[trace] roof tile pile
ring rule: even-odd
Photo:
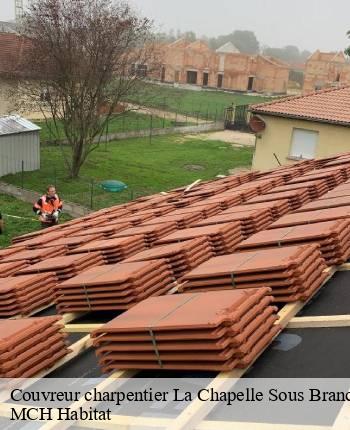
[[[54,272],[57,277],[60,281],[71,278],[91,267],[101,265],[105,263],[104,259],[100,252],[91,252],[91,253],[71,255],[61,256],[50,258],[20,270],[17,275],[33,274],[38,273]]]
[[[267,287],[272,289],[272,294],[276,302],[290,302],[307,299],[320,288],[327,275],[324,271],[326,265],[320,251],[319,245],[311,245],[294,246],[264,250],[256,250],[249,252],[241,252],[212,258],[185,275],[179,288],[179,292],[199,292],[221,290]]]
[[[149,299],[111,321],[91,334],[100,366],[105,373],[118,369],[175,369],[225,371],[250,365],[280,331],[280,327],[274,323],[277,319],[276,310],[271,304],[270,290],[263,288],[251,290],[226,291],[158,297]]]
[[[246,204],[265,202],[277,200],[288,200],[290,206],[292,210],[298,209],[301,206],[307,203],[311,200],[307,189],[305,187],[304,189],[300,189],[281,192],[277,192],[272,194],[267,194],[261,195],[249,200]]]
[[[208,203],[202,202],[202,204],[196,204],[188,206],[187,207],[174,210],[171,211],[171,215],[186,214],[192,213],[197,211],[201,213],[203,217],[203,218],[207,218],[211,216],[215,215],[222,211],[222,208],[220,202],[214,202]]]
[[[34,311],[39,309],[45,305],[52,303],[54,298],[53,293],[53,288],[57,283],[57,279],[54,273],[47,273],[43,274],[39,274],[22,276],[0,278],[0,318],[7,318],[19,315],[27,315]]]
[[[174,285],[174,275],[166,261],[161,259],[148,261],[124,263],[94,267],[75,277],[57,285],[55,289],[56,304],[57,310],[61,313],[79,311],[120,310],[124,310],[129,308],[148,297],[166,294]]]
[[[27,250],[23,250],[17,253],[9,255],[1,260],[1,262],[12,262],[19,261],[24,262],[30,264],[35,264],[39,262],[55,256],[65,255],[67,251],[67,247],[60,245],[62,246],[57,246],[46,248]]]
[[[241,228],[242,234],[244,238],[248,237],[253,234],[264,229],[273,222],[273,218],[269,209],[258,209],[260,210],[255,210],[235,213],[227,212],[222,213],[198,222],[197,222],[195,226],[202,226],[215,225],[225,223],[234,222],[238,222],[241,224]]]
[[[145,244],[144,235],[135,235],[137,236],[123,237],[119,238],[109,239],[94,241],[77,248],[70,252],[72,254],[91,253],[95,251],[99,251],[103,256],[107,264],[114,264],[126,259],[131,256],[144,250],[146,246]]]
[[[267,230],[257,233],[238,245],[237,250],[243,250],[258,249],[271,247],[292,245],[310,243],[319,243],[322,255],[328,265],[341,264],[347,261],[350,256],[350,219],[343,219],[325,222],[303,225]]]
[[[277,187],[268,192],[268,194],[272,193],[276,193],[288,191],[301,189],[306,188],[308,191],[311,200],[316,199],[328,192],[329,189],[326,180],[322,179],[306,182],[295,184],[290,184]]]
[[[47,243],[41,245],[41,247],[47,247],[60,246],[62,245],[67,247],[68,251],[74,249],[83,245],[84,244],[97,240],[104,237],[102,233],[96,234],[90,234],[78,236],[65,237],[51,241]]]
[[[330,208],[335,208],[345,206],[349,206],[350,204],[350,195],[348,196],[333,197],[325,198],[321,198],[304,205],[300,208],[295,211],[296,212],[300,212],[311,211]]]
[[[143,225],[126,229],[114,235],[113,234],[113,238],[128,237],[139,235],[143,235],[145,241],[146,247],[152,247],[160,239],[165,236],[177,230],[177,223],[173,221],[174,222],[168,222],[162,223],[158,225]]]
[[[137,261],[144,261],[158,259],[165,259],[173,271],[176,279],[180,278],[188,271],[211,258],[214,254],[207,237],[200,237],[200,238],[189,240],[182,242],[158,246],[148,250],[138,253],[124,261],[126,262]]]
[[[202,211],[192,209],[191,213],[179,214],[175,214],[171,213],[149,220],[145,221],[142,225],[144,226],[149,225],[156,225],[164,223],[175,222],[177,227],[177,229],[181,229],[188,228],[195,224],[204,218]]]
[[[20,269],[27,267],[27,263],[23,261],[19,261],[13,262],[4,263],[0,261],[0,278],[2,278],[12,276],[17,273]]]
[[[307,174],[297,177],[287,183],[290,184],[294,184],[298,183],[307,182],[314,180],[325,179],[329,188],[332,189],[339,185],[345,181],[345,179],[341,171],[339,170],[332,172],[324,172],[321,170],[308,172]]]
[[[223,209],[227,209],[233,206],[234,206],[238,205],[242,203],[242,199],[240,195],[241,194],[237,194],[234,192],[230,192],[232,193],[224,193],[218,194],[205,200],[206,202],[211,203],[219,203],[221,208]],[[194,205],[190,206],[193,207]],[[203,204],[203,202],[200,203]]]
[[[124,222],[119,224],[115,224],[110,221],[107,225],[103,225],[86,229],[82,229],[72,234],[73,237],[80,236],[89,235],[87,236],[98,234],[98,235],[102,235],[104,238],[108,238],[118,233],[119,232],[131,227],[131,223],[127,222]]]
[[[280,218],[280,219],[269,225],[268,229],[280,228],[298,225],[309,224],[320,222],[330,221],[338,219],[350,218],[350,206],[341,206],[343,207],[325,209],[288,214]]]
[[[267,209],[269,210],[273,220],[275,220],[279,218],[285,214],[291,211],[291,209],[288,200],[274,200],[272,201],[265,202],[250,204],[240,205],[229,208],[222,212],[222,214],[229,213],[236,213],[248,211],[253,210],[263,210]]]
[[[208,237],[209,242],[215,254],[218,255],[226,254],[232,252],[235,248],[243,239],[240,223],[238,222],[231,222],[229,223],[199,227],[194,227],[177,231],[161,239],[157,243],[157,245],[175,243],[200,237]]]
[[[64,327],[60,322],[60,317],[44,317],[15,320],[0,320],[0,378],[28,378],[37,375],[39,372],[52,366],[69,353],[65,340],[65,334],[60,331]]]

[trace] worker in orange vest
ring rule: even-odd
[[[47,187],[46,194],[41,197],[33,206],[33,211],[38,215],[41,222],[43,228],[51,227],[58,224],[58,219],[63,207],[63,204],[56,192],[55,186],[51,185]]]

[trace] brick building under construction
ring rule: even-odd
[[[259,55],[251,55],[242,53],[231,43],[227,43],[215,51],[211,50],[205,42],[198,40],[191,43],[182,38],[170,44],[161,47],[161,70],[159,78],[162,82],[198,85],[204,87],[225,89],[245,92],[249,91],[262,93],[281,94],[286,94],[289,75],[289,65],[275,58]]]

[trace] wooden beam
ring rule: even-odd
[[[102,327],[105,324],[66,324],[64,328],[64,331],[68,333],[89,333]]]
[[[345,401],[335,421],[334,421],[332,429],[335,430],[349,430],[350,426],[350,403],[349,401]]]
[[[338,267],[338,271],[349,271],[350,269],[350,263],[345,263],[343,264]]]
[[[184,193],[187,193],[188,192],[201,182],[201,179],[199,179],[197,180],[188,186],[187,187],[184,191]]]
[[[66,324],[74,320],[78,319],[87,314],[87,312],[76,312],[72,313],[66,313],[62,315],[62,317],[64,324]]]
[[[291,319],[287,326],[289,328],[318,328],[341,327],[350,327],[350,315],[332,315],[330,316],[322,316],[300,317],[296,317]]]

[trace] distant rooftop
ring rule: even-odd
[[[217,53],[240,53],[240,52],[235,45],[231,42],[227,42],[216,50]]]
[[[12,115],[10,116],[0,117],[0,136],[12,134],[22,133],[34,131],[38,131],[42,129],[35,124],[17,115]]]

